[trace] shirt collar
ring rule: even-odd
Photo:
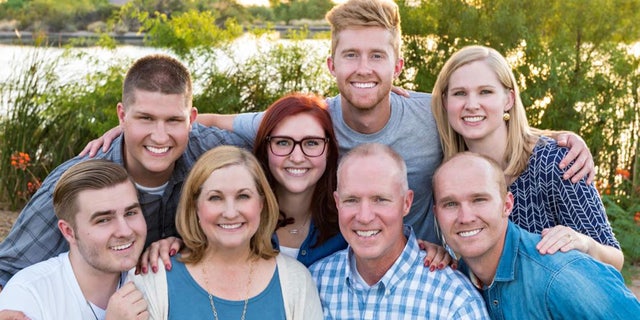
[[[386,295],[391,294],[398,284],[417,266],[422,266],[422,257],[415,234],[411,226],[405,225],[403,228],[403,234],[408,240],[401,254],[394,263],[378,282],[369,288],[362,288],[357,280],[360,276],[355,268],[355,256],[350,246],[347,252],[346,274],[345,284],[355,290],[363,290],[373,288],[383,288]]]

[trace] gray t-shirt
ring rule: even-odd
[[[374,134],[363,134],[355,131],[347,126],[342,115],[340,95],[327,99],[335,131],[338,141],[340,154],[344,154],[352,148],[363,143],[382,143],[390,146],[403,157],[407,166],[409,188],[413,190],[415,194],[411,211],[404,219],[404,223],[412,226],[418,238],[441,245],[441,241],[437,232],[433,213],[431,180],[435,170],[442,160],[443,155],[435,122],[431,110],[431,94],[414,92],[410,92],[410,97],[406,98],[392,93],[390,97],[391,105],[391,116],[384,128]],[[261,113],[239,114],[235,119],[233,125],[234,132],[247,140],[255,138],[261,119]]]

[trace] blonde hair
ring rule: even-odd
[[[432,110],[439,133],[445,160],[460,152],[467,150],[463,137],[452,128],[448,121],[445,103],[450,78],[453,72],[463,66],[476,61],[483,61],[494,71],[505,90],[513,90],[514,98],[514,105],[508,111],[510,119],[507,123],[507,144],[503,161],[508,165],[504,170],[505,175],[517,176],[526,169],[534,145],[538,138],[529,126],[525,111],[514,75],[506,59],[494,49],[488,47],[475,45],[465,47],[453,54],[445,64],[438,76],[432,94]]]
[[[331,55],[333,58],[339,39],[339,33],[346,29],[356,27],[381,27],[389,31],[392,36],[391,44],[398,60],[401,56],[401,23],[399,9],[395,2],[388,0],[350,0],[334,7],[324,16],[331,26]]]
[[[260,214],[260,222],[257,230],[250,240],[250,249],[253,256],[267,259],[278,255],[271,243],[271,238],[276,226],[279,210],[276,198],[259,163],[251,153],[243,149],[232,146],[219,146],[203,154],[193,166],[183,186],[176,216],[176,225],[177,229],[190,253],[181,260],[186,263],[199,263],[208,247],[208,240],[198,221],[196,206],[203,184],[215,170],[235,165],[244,166],[253,177],[257,190],[264,202],[263,208]]]

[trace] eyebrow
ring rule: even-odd
[[[96,219],[94,218],[107,215],[111,215],[115,214],[116,210],[106,210],[102,211],[97,211],[92,214],[91,213],[90,220]],[[140,204],[137,202],[134,203],[129,205],[130,206],[125,207],[125,212],[136,208],[141,208]]]

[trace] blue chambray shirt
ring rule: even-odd
[[[338,251],[345,249],[348,245],[340,232],[328,239],[323,243],[317,246],[314,246],[318,236],[318,230],[312,220],[311,221],[308,234],[307,236],[301,245],[296,259],[307,267],[308,267],[317,261]],[[272,236],[272,243],[275,249],[279,249],[279,242],[276,232]]]
[[[413,230],[408,226],[404,226],[404,234],[409,240],[400,256],[377,284],[370,287],[362,285],[358,280],[357,270],[350,265],[350,261],[353,257],[353,251],[349,248],[338,252],[313,264],[310,269],[312,276],[317,284],[323,308],[325,319],[474,319],[488,319],[488,315],[482,298],[470,282],[463,274],[448,267],[442,270],[431,272],[422,265],[426,253],[420,250]]]
[[[61,175],[74,164],[90,159],[86,156],[70,159],[53,170],[43,182],[41,186],[23,209],[7,237],[0,245],[0,285],[4,286],[9,279],[20,270],[35,263],[48,259],[69,250],[68,245],[57,227],[57,218],[54,212],[52,199],[55,186]],[[176,162],[175,167],[162,196],[153,195],[138,191],[138,196],[147,225],[147,245],[154,241],[170,236],[178,236],[175,227],[175,214],[183,182],[192,166],[201,154],[216,146],[228,144],[247,148],[251,143],[231,132],[194,123],[190,132],[188,145],[184,153]],[[94,158],[101,159],[107,159],[119,164],[123,164],[123,135],[121,134],[112,144],[106,154],[101,151]]]
[[[540,255],[535,246],[542,239],[540,235],[527,232],[509,220],[504,248],[493,283],[483,287],[482,293],[492,319],[637,319],[640,315],[640,303],[626,286],[620,273],[614,268],[576,250],[565,253],[560,252],[550,255]],[[468,273],[468,267],[461,261],[461,270]]]

